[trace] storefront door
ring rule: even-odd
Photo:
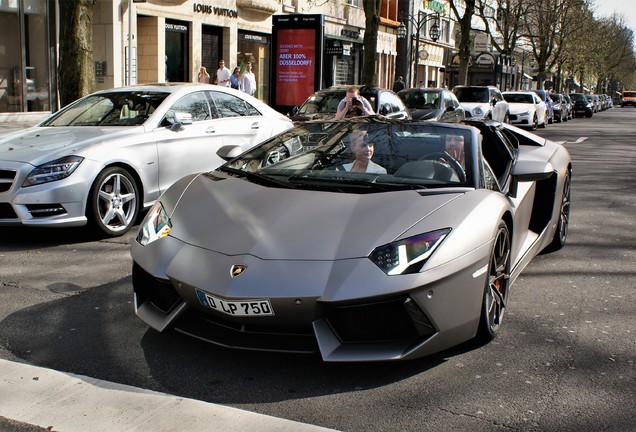
[[[3,36],[0,40],[0,112],[50,111],[52,104],[50,87],[49,28],[49,11],[52,1],[0,0],[0,26]]]
[[[189,48],[188,44],[189,36],[189,32],[188,23],[170,20],[166,20],[165,52],[166,54],[166,82],[185,82],[190,81],[189,76]]]

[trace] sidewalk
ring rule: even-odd
[[[116,431],[147,432],[207,431],[240,432],[326,432],[328,429],[196,400],[184,398],[82,376],[0,359],[0,417],[61,432],[111,432]]]
[[[0,113],[0,137],[14,131],[25,129],[34,126],[50,116],[50,113]]]

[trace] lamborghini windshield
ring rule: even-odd
[[[471,127],[425,122],[394,122],[368,118],[351,121],[308,122],[268,141],[224,165],[220,170],[263,184],[300,189],[323,189],[347,192],[380,192],[394,190],[448,187],[473,187],[471,169],[473,164]]]

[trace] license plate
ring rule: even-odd
[[[234,316],[273,316],[274,313],[269,299],[258,299],[242,300],[238,301],[234,300],[227,300],[216,297],[197,289],[196,293],[199,300],[202,305],[208,308],[213,309],[226,314]]]

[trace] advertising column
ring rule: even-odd
[[[285,114],[292,111],[293,107],[301,104],[314,92],[320,88],[321,77],[323,27],[323,15],[283,15],[281,16],[273,16],[273,25],[272,34],[274,50],[272,65],[272,106],[280,112]]]

